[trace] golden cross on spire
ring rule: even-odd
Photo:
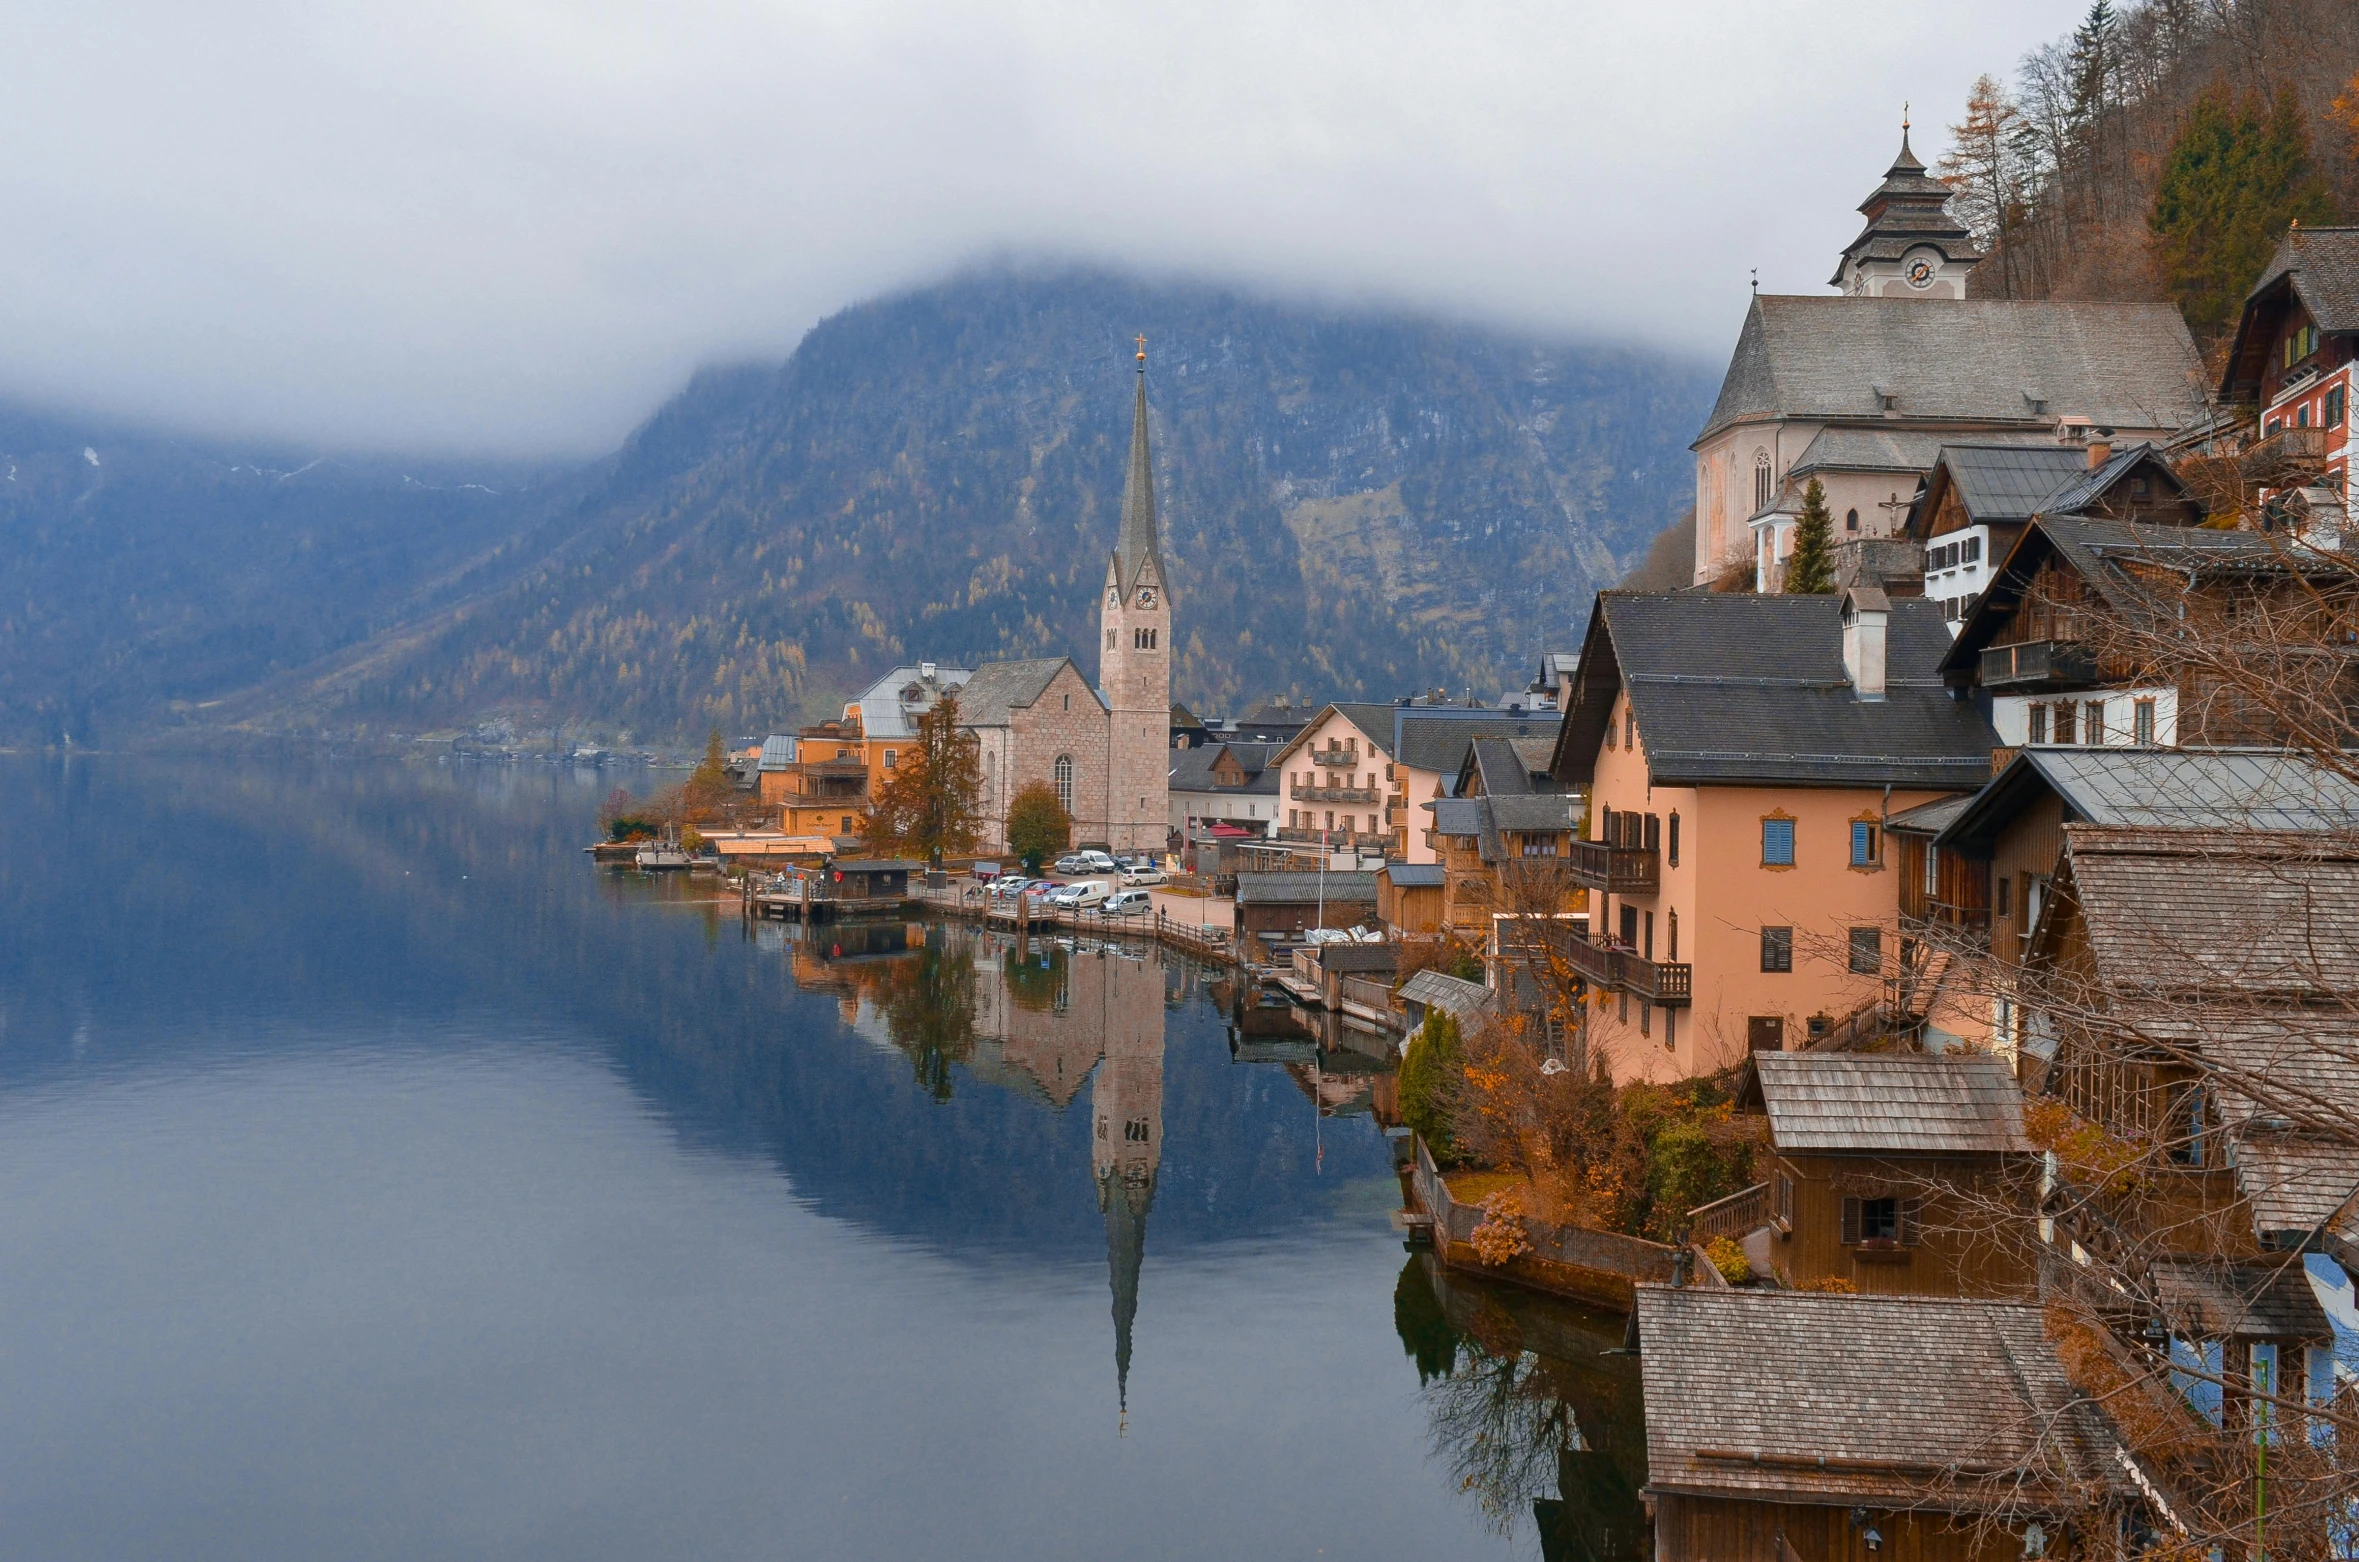
[[[1142,365],[1146,359],[1145,346],[1147,338],[1142,334],[1136,337],[1137,351],[1137,359]]]
[[[1905,133],[1910,127],[1910,104],[1904,99],[1904,107],[1903,128]]]

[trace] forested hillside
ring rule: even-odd
[[[1219,711],[1268,695],[1380,696],[1437,684],[1492,695],[1578,631],[1592,588],[1616,581],[1689,497],[1687,452],[1715,379],[1710,367],[1641,350],[1542,343],[1425,321],[1279,305],[1208,288],[1097,275],[992,272],[852,308],[814,328],[786,364],[710,371],[647,423],[550,532],[566,539],[516,583],[444,621],[386,636],[240,710],[246,720],[340,731],[432,730],[498,712],[520,722],[604,723],[645,740],[704,730],[752,733],[822,713],[895,661],[1071,653],[1093,668],[1094,602],[1116,526],[1130,414],[1133,334],[1148,336],[1160,500],[1179,616],[1178,696]]]
[[[1984,296],[2173,299],[2202,342],[2216,343],[2287,225],[2359,219],[2359,5],[2343,0],[2157,0],[2125,5],[2096,0],[2073,32],[2025,58],[2008,80],[1986,75],[1952,131],[1956,145],[1938,168],[1959,192],[1953,207],[1992,250],[1972,284]]]
[[[552,498],[529,471],[480,464],[346,457],[246,443],[168,437],[80,417],[0,408],[0,743],[119,745],[200,720],[216,701],[497,583],[530,551],[525,522]]]

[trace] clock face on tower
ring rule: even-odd
[[[1934,279],[1936,268],[1932,261],[1922,256],[1909,258],[1903,270],[1903,278],[1911,287],[1922,289],[1930,285]]]
[[[1152,586],[1141,588],[1138,594],[1138,605],[1143,608],[1152,608],[1156,606],[1158,598],[1156,590]]]
[[[1118,589],[1114,587],[1109,587],[1106,597],[1106,606],[1110,608],[1120,607],[1120,598]]]

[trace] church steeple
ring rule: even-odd
[[[1134,424],[1119,533],[1114,559],[1115,583],[1124,598],[1129,598],[1150,564],[1153,578],[1159,581],[1162,575],[1154,491],[1145,382],[1145,336],[1138,337]]]
[[[1949,186],[1929,174],[1910,147],[1908,122],[1904,113],[1902,147],[1881,182],[1858,207],[1867,223],[1845,251],[1830,284],[1852,295],[1883,297],[1965,298],[1968,274],[1980,258],[1972,234],[1948,213]]]

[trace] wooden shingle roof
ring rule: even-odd
[[[1989,1054],[1946,1055],[1764,1052],[1752,1057],[1753,1082],[1744,1093],[1748,1100],[1756,1093],[1768,1116],[1772,1142],[1783,1151],[1851,1153],[1932,1153],[2027,1152],[2031,1147],[2023,1132],[2021,1094],[2005,1061]]]
[[[1640,1286],[1637,1297],[1651,1492],[1820,1503],[1916,1504],[1949,1511],[2057,1512],[2094,1487],[2119,1491],[2124,1481],[2111,1429],[2094,1406],[2074,1393],[2042,1331],[2041,1310],[2032,1305],[1948,1298],[1881,1297]]]

